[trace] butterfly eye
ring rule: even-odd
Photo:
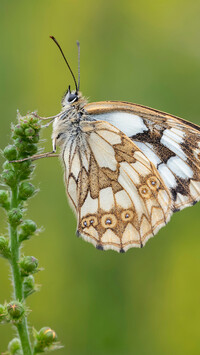
[[[150,177],[147,181],[147,183],[150,188],[150,189],[155,191],[159,188],[160,184],[159,180],[154,176]]]
[[[121,217],[123,221],[127,222],[133,219],[134,215],[134,214],[132,210],[126,210],[121,213]]]
[[[78,100],[78,95],[76,93],[72,93],[68,96],[67,101],[70,103],[74,102]]]
[[[63,107],[64,106],[68,104],[70,104],[78,100],[78,96],[77,92],[71,92],[70,87],[71,86],[69,86],[67,91],[63,98],[62,103]]]
[[[101,219],[101,223],[104,228],[114,228],[116,226],[117,222],[117,221],[116,217],[112,214],[108,214],[104,215]]]
[[[146,198],[150,198],[151,194],[151,192],[148,186],[146,185],[142,185],[141,187],[140,185],[139,191],[142,197]]]

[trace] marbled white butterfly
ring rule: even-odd
[[[78,219],[77,235],[95,245],[97,249],[107,250],[112,249],[122,253],[133,247],[141,247],[167,223],[173,213],[196,203],[200,198],[200,127],[192,123],[166,113],[140,105],[119,101],[111,101],[88,103],[79,91],[80,79],[80,69],[78,83],[57,41],[51,37],[59,48],[74,79],[76,90],[71,92],[70,86],[62,101],[62,111],[57,115],[50,118],[53,123],[52,143],[54,152],[33,156],[34,159],[50,156],[56,152],[56,145],[60,146],[62,158],[65,170],[65,179],[67,194]]]

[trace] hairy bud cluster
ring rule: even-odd
[[[35,257],[31,256],[24,256],[24,257],[20,259],[19,264],[22,276],[27,276],[31,274],[35,273],[40,270],[38,270],[38,261]]]
[[[11,209],[8,213],[8,217],[9,221],[12,226],[17,226],[21,223],[22,219],[22,213],[20,209],[18,208],[15,208]]]
[[[21,319],[21,318],[24,314],[25,310],[23,304],[17,301],[13,301],[7,304],[7,309],[8,315],[10,319],[16,321]]]
[[[32,294],[34,292],[38,291],[38,287],[39,286],[35,285],[35,280],[33,276],[34,275],[30,275],[26,277],[24,277],[23,286],[24,299],[25,298],[26,298]]]
[[[0,206],[6,209],[7,210],[9,209],[10,205],[9,196],[8,191],[2,190],[0,190]]]
[[[19,236],[19,241],[21,242],[25,240],[30,239],[30,238],[36,231],[37,230],[37,226],[35,222],[31,220],[24,220],[20,227]]]
[[[0,236],[0,255],[5,258],[10,258],[11,253],[10,251],[9,242],[8,238],[4,237],[5,236]]]
[[[60,347],[57,342],[57,336],[55,332],[55,331],[48,327],[42,327],[38,333],[35,329],[34,332],[34,339],[35,337],[34,349],[35,353],[40,353],[45,351],[58,349]]]
[[[31,115],[27,115],[26,117],[19,116],[19,122],[16,126],[12,128],[12,132],[13,144],[6,147],[3,152],[4,157],[7,159],[3,166],[4,169],[1,176],[5,184],[12,188],[19,182],[28,179],[32,172],[33,168],[31,161],[25,161],[19,164],[13,162],[13,161],[31,156],[37,153],[38,148],[37,144],[39,140],[39,132],[41,127],[38,118]],[[21,198],[24,200],[32,196],[35,191],[35,187],[29,185],[23,186],[22,184],[21,191]],[[1,203],[1,197],[0,199],[0,205]]]
[[[8,347],[8,351],[10,355],[23,355],[23,353],[20,340],[18,338],[14,338],[9,342]]]
[[[0,190],[0,207],[4,208],[6,213],[10,231],[9,238],[5,236],[0,236],[0,256],[7,258],[11,265],[15,290],[18,289],[18,299],[10,301],[8,304],[0,305],[0,323],[4,323],[9,322],[18,328],[20,338],[15,338],[10,341],[5,355],[24,355],[24,342],[29,345],[30,352],[36,354],[61,348],[57,340],[57,335],[50,327],[44,327],[38,332],[34,330],[34,343],[32,347],[27,336],[24,321],[28,313],[25,307],[25,299],[34,292],[38,290],[33,274],[39,271],[38,266],[38,260],[32,256],[26,256],[20,257],[20,246],[22,242],[29,239],[37,230],[37,226],[35,222],[29,219],[23,219],[25,202],[37,192],[35,186],[29,181],[34,168],[30,157],[38,151],[40,124],[39,119],[32,115],[28,115],[25,117],[18,116],[18,124],[12,127],[12,136],[13,142],[4,149],[3,154],[6,160],[3,165],[3,171],[1,175],[1,179],[5,186],[4,190]],[[22,161],[18,161],[25,158],[28,160]],[[21,330],[25,331],[22,336]]]

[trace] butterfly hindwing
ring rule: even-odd
[[[103,120],[108,122],[117,127],[129,137],[155,166],[163,180],[166,186],[170,191],[173,202],[173,211],[177,211],[193,204],[200,199],[200,128],[194,124],[177,117],[169,115],[159,111],[138,105],[121,102],[102,102],[98,103],[85,105],[87,112],[96,120]]]
[[[113,249],[119,251],[125,251],[132,247],[140,247],[162,227],[167,223],[172,213],[172,202],[170,194],[162,178],[155,167],[136,145],[123,133],[117,128],[107,122],[83,122],[79,123],[82,134],[74,141],[68,141],[63,150],[63,157],[66,168],[65,175],[68,195],[78,216],[78,233],[86,240],[92,242],[98,249]]]

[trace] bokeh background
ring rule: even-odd
[[[199,326],[200,312],[199,298],[200,290],[199,274],[200,268],[200,204],[176,214],[167,226],[141,250],[130,249],[126,254],[119,255],[115,252],[101,252],[75,236],[76,220],[66,200],[62,166],[56,158],[38,161],[33,183],[41,189],[38,195],[30,201],[27,216],[45,228],[44,232],[24,245],[24,252],[38,258],[44,270],[36,276],[37,282],[42,285],[41,291],[28,299],[28,305],[32,311],[29,318],[30,325],[38,329],[45,325],[54,328],[65,347],[54,354],[87,355],[121,355],[200,354],[200,330]],[[200,124],[200,42],[200,24],[199,19],[200,1],[174,0],[152,1],[112,0],[83,1],[51,0],[18,1],[0,0],[0,95],[1,149],[9,142],[10,123],[15,121],[17,108],[23,115],[29,110],[37,109],[40,115],[47,116],[59,113],[61,97],[70,83],[73,87],[72,79],[55,45],[48,37],[53,34],[59,41],[73,69],[77,74],[77,54],[76,39],[81,42],[81,90],[90,101],[111,100],[123,100],[139,103],[177,115]],[[5,261],[0,259],[0,302],[10,299],[11,287],[8,278],[9,268]],[[12,339],[13,331],[9,325],[0,326],[0,352],[6,350],[8,341]],[[43,131],[41,144],[48,152],[51,148],[51,127]],[[5,232],[4,214],[1,210],[0,228]]]

